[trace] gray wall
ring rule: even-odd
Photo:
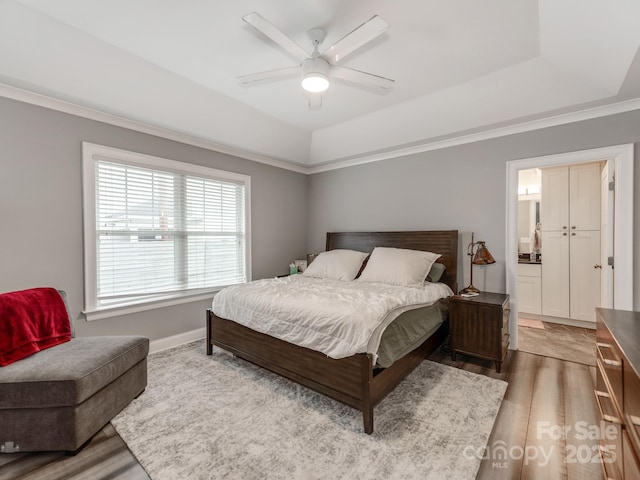
[[[497,263],[491,266],[474,267],[474,285],[483,290],[505,292],[505,269],[506,161],[588,149],[618,144],[635,143],[634,181],[635,253],[640,250],[640,110],[622,114],[428,152],[311,175],[309,180],[308,247],[310,252],[323,251],[326,231],[344,231],[456,229],[465,234],[460,238],[460,258],[466,249],[470,232],[476,232],[476,239],[485,240]],[[640,308],[640,255],[636,254],[634,261],[635,308]],[[460,274],[459,279],[460,289],[466,283]],[[470,268],[465,261],[464,271]]]
[[[80,315],[84,302],[81,162],[81,142],[85,141],[180,161],[251,175],[252,253],[253,279],[287,273],[289,262],[306,254],[307,179],[304,175],[82,118],[30,105],[0,97],[0,292],[17,290],[38,286],[53,286],[67,291],[78,335],[141,334],[157,339],[203,327],[206,309],[211,301],[201,301],[135,314],[88,322]]]

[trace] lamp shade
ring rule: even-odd
[[[485,242],[479,240],[477,249],[472,261],[473,264],[478,265],[492,264],[496,262],[493,257],[485,245]]]

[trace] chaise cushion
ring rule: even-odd
[[[15,408],[40,408],[78,405],[146,358],[149,347],[149,338],[138,336],[103,336],[73,338],[68,342],[37,353],[10,365],[0,368],[0,409]]]

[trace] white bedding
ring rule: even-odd
[[[287,277],[259,280],[240,285],[228,287],[217,293],[213,300],[213,311],[216,315],[285,341],[321,352],[332,358],[343,358],[358,353],[371,353],[375,358],[383,331],[392,321],[405,311],[430,305],[454,293],[446,284],[438,283],[427,284],[422,288],[393,286],[379,283],[350,282],[293,275]]]

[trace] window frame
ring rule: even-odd
[[[98,306],[97,301],[96,204],[96,160],[114,161],[125,163],[129,165],[155,169],[175,173],[209,178],[244,184],[245,220],[245,279],[251,281],[251,176],[178,161],[86,142],[82,143],[83,226],[84,238],[84,268],[85,308],[83,313],[88,321],[96,320],[212,298],[214,293],[224,287],[206,288],[193,293],[172,293],[162,298],[138,300],[114,306]]]

